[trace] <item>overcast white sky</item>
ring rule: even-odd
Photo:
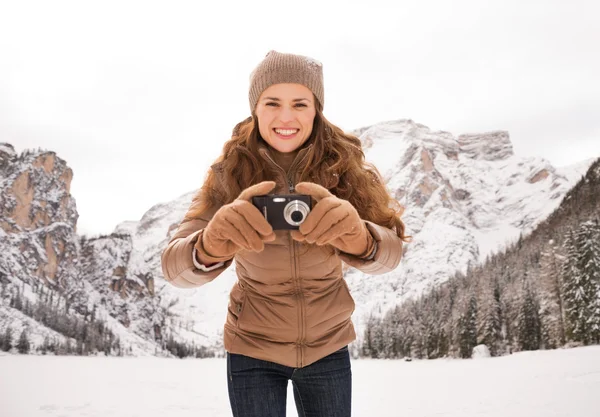
[[[137,220],[155,203],[167,202],[198,188],[235,124],[249,115],[247,95],[249,73],[270,49],[308,55],[324,63],[326,117],[345,130],[407,117],[435,129],[459,134],[499,130],[509,131],[517,155],[545,157],[558,167],[600,155],[600,23],[600,3],[594,0],[384,1],[162,1],[0,1],[0,141],[12,143],[18,152],[39,147],[57,152],[75,172],[71,190],[77,202],[80,234],[110,233],[121,220]]]

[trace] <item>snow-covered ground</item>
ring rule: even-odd
[[[573,349],[519,353],[506,357],[469,360],[396,361],[386,360],[354,360],[352,364],[354,377],[353,416],[360,417],[404,416],[409,417],[438,416],[459,417],[482,416],[505,417],[596,417],[600,415],[600,345]],[[0,417],[60,416],[65,417],[109,416],[116,417],[211,417],[230,416],[225,374],[226,364],[224,359],[185,360],[144,357],[134,358],[64,357],[1,355],[0,360]],[[288,416],[296,416],[290,384],[288,394]]]

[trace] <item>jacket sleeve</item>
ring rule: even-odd
[[[218,276],[231,265],[232,259],[224,261],[222,265],[216,269],[202,270],[196,267],[197,262],[194,262],[194,248],[195,244],[200,237],[204,229],[216,211],[216,208],[211,208],[199,218],[182,222],[179,226],[167,245],[161,256],[161,264],[164,277],[166,281],[177,287],[184,288],[195,288],[210,282]],[[191,209],[199,202],[193,202],[190,208]]]
[[[394,231],[369,221],[365,221],[367,228],[375,240],[377,247],[375,255],[372,260],[365,260],[353,255],[341,252],[338,254],[341,260],[347,264],[365,273],[375,275],[383,274],[394,270],[398,265],[402,256],[403,246],[403,242]]]

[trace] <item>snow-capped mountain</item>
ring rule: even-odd
[[[446,132],[435,132],[410,120],[398,120],[362,128],[352,132],[361,138],[367,160],[375,164],[385,179],[390,191],[405,208],[404,221],[413,241],[405,246],[405,255],[398,269],[385,275],[368,276],[352,269],[347,271],[346,277],[356,302],[354,321],[360,336],[366,317],[372,313],[379,314],[395,304],[447,279],[457,270],[463,270],[532,229],[558,206],[562,198],[591,164],[591,159],[571,167],[557,169],[541,158],[523,158],[514,155],[508,133],[502,131],[456,137]],[[180,340],[219,349],[230,289],[236,279],[234,265],[213,282],[194,290],[178,289],[165,282],[160,267],[160,256],[170,237],[188,209],[194,190],[169,203],[155,205],[137,222],[125,222],[117,226],[113,234],[95,239],[79,239],[75,232],[76,214],[66,179],[72,175],[62,160],[50,152],[35,152],[16,156],[6,144],[0,153],[2,212],[0,219],[0,282],[4,273],[12,284],[42,280],[51,286],[50,279],[77,287],[76,293],[86,294],[83,312],[97,306],[98,313],[104,316],[136,348],[135,352],[155,353],[159,341],[168,333]],[[29,177],[50,175],[54,185],[24,187],[22,177],[27,170]],[[63,209],[43,220],[49,203]],[[3,318],[11,309],[0,302],[0,331]],[[41,172],[50,154],[54,161],[52,170]],[[58,253],[54,275],[44,271],[54,271],[51,253]],[[29,201],[29,216],[22,214],[25,200]],[[26,251],[34,254],[35,262],[25,256]],[[63,230],[62,235],[55,239],[56,230]]]
[[[12,145],[0,143],[0,325],[0,333],[9,327],[16,336],[25,328],[30,339],[37,347],[47,338],[61,344],[67,341],[75,343],[67,334],[50,329],[75,327],[101,318],[130,353],[155,352],[154,341],[149,339],[151,327],[163,311],[155,306],[155,298],[151,296],[153,277],[139,275],[128,267],[132,245],[130,235],[114,234],[107,238],[79,239],[76,233],[77,213],[75,199],[69,194],[73,171],[53,152],[29,149],[18,156]],[[81,317],[81,322],[63,322],[69,315]],[[47,326],[50,316],[59,311],[65,314],[59,318],[52,315],[53,326]]]
[[[375,164],[385,179],[390,191],[406,209],[403,218],[409,235],[413,236],[413,242],[406,245],[406,252],[399,269],[383,276],[367,276],[355,270],[350,270],[346,277],[357,303],[356,323],[359,327],[366,314],[384,312],[391,306],[408,297],[415,296],[444,281],[458,270],[465,271],[468,266],[484,260],[487,255],[502,250],[505,245],[517,239],[521,233],[526,234],[557,208],[565,194],[585,172],[592,162],[593,158],[574,166],[558,169],[542,158],[515,156],[508,132],[503,131],[455,136],[447,132],[433,132],[427,127],[408,119],[382,123],[356,131],[363,143],[367,160]]]
[[[565,194],[585,172],[593,160],[584,161],[574,166],[558,169],[542,158],[522,158],[514,155],[508,132],[499,132],[455,137],[448,132],[432,132],[426,127],[407,119],[379,124],[352,132],[361,138],[367,160],[376,165],[394,196],[405,206],[404,222],[414,242],[407,244],[404,258],[396,271],[380,276],[367,276],[356,270],[348,270],[346,277],[356,302],[354,321],[360,335],[367,315],[386,311],[388,307],[447,279],[457,270],[465,270],[469,264],[483,260],[487,254],[500,250],[507,243],[530,231],[556,208]],[[218,344],[228,301],[228,293],[236,278],[234,265],[217,279],[196,290],[180,290],[164,283],[159,292],[171,302],[179,302],[174,307],[188,327],[195,333],[217,338],[211,345]],[[148,231],[144,232],[146,243],[133,247],[155,253],[153,271],[160,275],[159,256],[171,233],[186,213],[194,192],[190,192],[170,203],[153,207],[144,217],[142,223],[152,223],[156,234],[153,238]]]

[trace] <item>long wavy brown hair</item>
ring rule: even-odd
[[[313,144],[305,157],[304,169],[300,174],[298,182],[308,181],[319,184],[338,197],[349,201],[356,209],[362,219],[393,229],[402,240],[409,241],[411,236],[405,236],[405,227],[400,218],[404,209],[387,191],[380,174],[374,165],[366,162],[360,140],[355,136],[346,133],[325,118],[319,103],[316,99],[316,114],[311,135],[303,147]],[[208,208],[230,203],[246,188],[263,181],[274,180],[275,173],[265,163],[258,153],[259,145],[263,140],[260,134],[255,113],[235,126],[231,139],[224,144],[222,153],[216,162],[224,183],[217,184],[214,169],[209,170],[203,185],[194,198],[193,209],[189,210],[184,220],[196,219]]]

